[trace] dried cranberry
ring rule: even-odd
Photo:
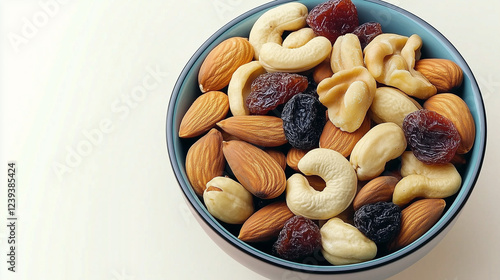
[[[289,73],[276,72],[274,73],[266,73],[258,76],[251,84],[251,90],[246,100],[246,103],[251,114],[256,114],[263,115],[274,109],[279,105],[287,102],[293,96],[306,90],[309,84],[307,77],[302,75]]]
[[[318,5],[313,8],[306,19],[307,24],[313,29],[316,34],[328,38],[333,44],[338,37],[347,33],[351,33],[359,25],[357,9],[351,0],[332,0],[325,2]]]
[[[382,29],[380,23],[376,22],[366,22],[357,27],[352,33],[358,36],[362,49],[363,49],[377,36],[381,34],[382,34]]]
[[[411,113],[406,116],[403,123],[403,129],[408,145],[417,159],[427,164],[444,164],[450,162],[453,158],[460,143],[460,136],[454,124],[448,119],[436,112],[425,109],[421,109]]]
[[[320,248],[321,244],[321,236],[319,228],[312,220],[301,216],[295,216],[287,220],[277,239],[273,246],[273,252],[283,259],[294,261],[301,261],[306,257],[314,253],[314,251]]]

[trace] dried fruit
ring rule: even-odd
[[[370,43],[372,39],[381,34],[382,34],[382,29],[380,23],[376,22],[367,22],[357,26],[352,33],[358,36],[361,46],[363,50],[369,42]]]
[[[356,6],[349,0],[331,0],[315,6],[310,12],[305,22],[314,30],[316,34],[328,38],[333,45],[338,36],[352,32],[359,24]]]
[[[417,159],[427,164],[444,164],[450,162],[454,156],[461,140],[459,133],[452,122],[448,119],[436,112],[425,109],[422,109],[411,113],[406,116],[403,123],[403,129],[408,145]]]
[[[354,225],[366,236],[377,244],[383,244],[392,240],[399,232],[401,223],[401,208],[391,202],[381,202],[383,201],[370,204],[366,204],[360,207],[354,214]]]
[[[452,93],[442,93],[433,96],[424,102],[423,108],[434,111],[449,119],[455,126],[460,136],[461,140],[460,144],[457,150],[457,154],[464,154],[470,151],[475,141],[475,125],[473,117],[468,106],[459,96]]]
[[[308,86],[308,81],[307,77],[301,75],[281,72],[276,72],[274,73],[266,73],[259,76],[252,82],[250,94],[248,96],[246,100],[246,104],[251,114],[258,114],[263,115],[274,109],[279,105],[287,102],[293,96],[306,90]]]
[[[318,226],[311,220],[301,216],[294,216],[287,221],[279,234],[278,239],[273,246],[273,250],[278,256],[291,261],[299,261],[314,253],[314,251],[320,248],[321,244],[321,234]]]
[[[283,120],[283,126],[287,140],[294,147],[300,149],[310,149],[318,147],[321,134],[326,121],[325,107],[320,103],[318,99],[311,95],[305,94],[297,94],[286,103],[283,109],[281,117]]]

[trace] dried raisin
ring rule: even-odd
[[[300,93],[296,95],[289,100],[285,105],[282,112],[281,117],[283,121],[283,126],[286,138],[291,145],[296,148],[306,150],[318,147],[321,134],[326,121],[326,107],[324,107],[314,95]]]
[[[358,36],[362,49],[364,49],[371,41],[371,40],[382,33],[382,29],[380,23],[376,22],[367,22],[358,26],[352,33]]]
[[[411,113],[406,116],[403,122],[403,129],[408,145],[417,159],[427,164],[444,164],[450,162],[453,158],[460,143],[460,136],[454,124],[448,119],[436,112],[425,109],[422,109]]]
[[[400,230],[401,220],[401,211],[400,207],[391,202],[378,202],[370,204],[366,204],[360,207],[354,214],[354,225],[366,236],[377,244],[383,244],[392,240]]]
[[[309,82],[306,76],[297,74],[278,72],[273,73],[266,73],[258,76],[252,83],[250,92],[246,100],[246,104],[251,114],[258,114],[263,115],[274,109],[279,105],[287,102],[292,97],[297,94],[302,92],[307,89]]]
[[[299,261],[314,253],[314,251],[320,248],[321,242],[321,236],[319,228],[314,222],[307,218],[300,216],[295,216],[287,220],[277,239],[273,246],[273,252],[282,258],[292,261]]]
[[[333,44],[339,36],[352,32],[359,24],[356,6],[349,0],[331,0],[326,2],[325,2],[318,5],[313,8],[306,19],[307,24],[313,29],[316,34],[328,38]]]

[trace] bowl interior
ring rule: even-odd
[[[180,75],[174,88],[168,108],[166,128],[168,152],[175,175],[188,201],[207,224],[226,240],[243,251],[263,260],[280,266],[309,272],[332,273],[347,271],[365,270],[375,266],[382,265],[407,255],[418,249],[438,234],[457,216],[470,194],[475,184],[481,167],[485,149],[486,137],[486,126],[484,105],[478,86],[467,64],[460,54],[446,38],[431,26],[411,13],[385,2],[369,0],[352,0],[357,8],[360,22],[376,21],[382,24],[383,33],[395,33],[407,36],[417,34],[423,39],[422,58],[442,58],[449,59],[457,63],[464,70],[464,79],[461,88],[455,92],[462,97],[469,107],[476,124],[476,140],[473,148],[467,155],[468,164],[461,170],[463,185],[450,204],[442,218],[423,236],[408,246],[398,251],[374,260],[358,264],[339,266],[325,266],[309,264],[300,264],[286,261],[260,251],[238,239],[210,215],[190,186],[184,168],[186,154],[194,139],[188,140],[177,137],[182,117],[192,103],[201,93],[198,87],[197,74],[202,62],[210,50],[225,39],[235,36],[247,37],[253,24],[261,14],[270,8],[291,1],[274,1],[256,8],[238,17],[223,27],[208,39],[191,58]],[[324,1],[305,0],[299,1],[311,9],[316,5]]]

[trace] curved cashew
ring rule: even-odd
[[[241,115],[250,115],[249,110],[246,105],[245,101],[250,92],[251,84],[255,78],[262,74],[266,73],[265,69],[262,66],[259,61],[252,61],[239,67],[233,74],[228,86],[227,93],[229,101],[229,107],[231,111],[234,116]]]
[[[402,127],[404,119],[409,113],[416,111],[423,107],[416,101],[398,89],[390,87],[379,87],[376,91],[374,98],[369,110],[370,116],[376,123],[392,122]]]
[[[381,83],[398,88],[407,94],[421,99],[425,99],[437,93],[436,87],[429,82],[422,74],[414,69],[415,63],[420,57],[420,49],[422,45],[422,41],[420,37],[415,34],[409,37],[395,34],[385,33],[387,34],[381,34],[373,39],[364,49],[364,61],[367,68],[376,80]]]
[[[357,36],[351,33],[348,33],[337,38],[333,46],[330,62],[331,68],[334,73],[344,70],[348,70],[353,68],[357,66],[364,66],[363,55],[361,47],[360,42]]]
[[[252,215],[254,211],[252,194],[245,189],[241,184],[227,177],[218,176],[209,181],[207,184],[203,194],[203,199],[208,211],[216,218],[224,222],[231,224],[242,224],[246,219]]]
[[[393,203],[401,206],[410,202],[415,198],[446,198],[456,193],[460,188],[462,180],[460,175],[453,164],[449,163],[444,165],[428,165],[423,163],[416,158],[410,150],[402,154],[402,163],[401,174],[403,177],[396,186],[393,195]]]
[[[352,201],[355,195],[357,188],[357,180],[356,175],[346,158],[339,153],[329,149],[317,148],[310,151],[299,161],[298,166],[299,170],[306,175],[319,175],[326,183],[326,187],[320,192],[311,187],[306,177],[299,173],[294,174],[287,180],[286,195],[286,201],[289,208],[294,214],[303,216],[312,219],[328,219],[337,215],[346,209]]]
[[[279,44],[273,42],[265,43],[260,50],[259,60],[264,68],[269,72],[292,72],[290,73],[302,72],[311,69],[319,64],[327,58],[331,50],[331,43],[326,37],[318,36],[309,41],[304,45],[300,47],[292,49],[286,48]]]
[[[311,40],[316,36],[312,28],[306,27],[290,33],[283,41],[282,46],[286,48],[296,48],[300,47],[304,45]]]
[[[271,9],[267,11],[259,17],[252,27],[249,36],[249,41],[254,48],[255,53],[254,54],[255,59],[259,59],[260,50],[263,44],[270,42],[281,44],[282,40],[282,35],[284,31],[294,31],[306,26],[306,20],[308,13],[308,8],[304,5],[300,3],[287,3]]]
[[[332,218],[321,227],[320,231],[321,237],[322,251],[323,255],[327,261],[334,265],[344,265],[358,263],[373,259],[377,253],[377,247],[375,243],[359,231],[356,227],[344,222],[338,218]]]
[[[349,70],[344,70],[336,73],[330,78],[323,79],[318,85],[317,90],[320,102],[328,108],[328,116],[331,122],[342,130],[349,132],[353,132],[358,129],[361,125],[372,102],[376,89],[376,82],[366,68],[357,66]]]
[[[397,158],[405,151],[407,144],[403,130],[397,124],[388,122],[376,125],[365,134],[356,144],[351,152],[350,161],[357,174],[358,179],[362,181],[372,179],[378,176],[384,171],[385,165],[389,160]]]

